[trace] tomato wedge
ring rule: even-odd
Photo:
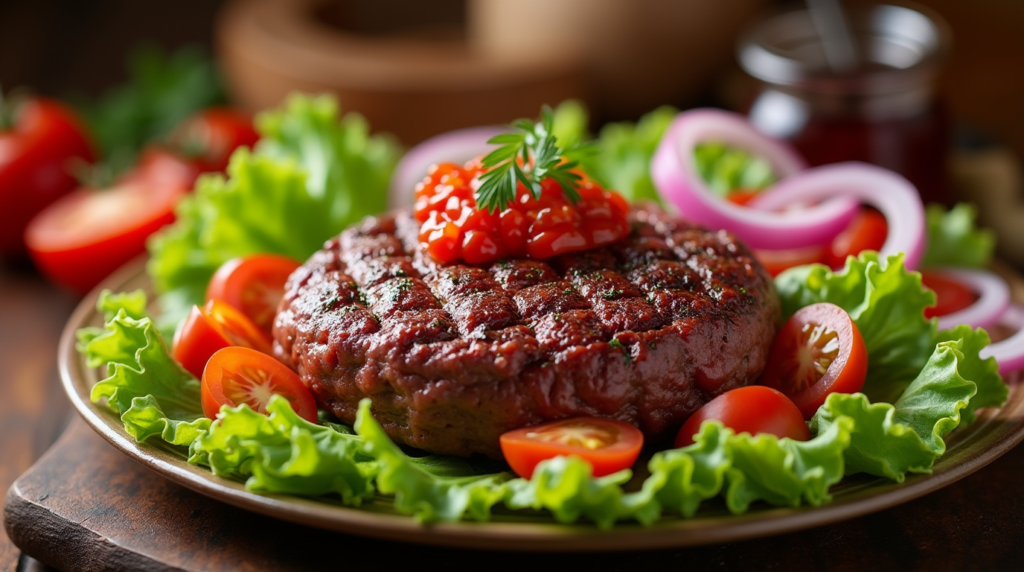
[[[256,411],[265,414],[267,405],[273,395],[280,395],[288,400],[296,414],[310,422],[317,423],[317,407],[313,397],[296,373],[270,356],[245,347],[230,347],[219,350],[212,355],[202,375],[201,386],[202,405],[204,414],[214,420],[223,405],[234,407],[244,403]]]
[[[924,286],[934,291],[936,295],[936,305],[926,308],[924,312],[926,318],[944,316],[967,308],[977,301],[977,295],[967,287],[960,283],[937,274],[922,271],[922,281]]]
[[[541,425],[506,432],[499,438],[504,457],[515,473],[524,478],[531,478],[535,468],[541,461],[559,456],[575,455],[589,462],[593,469],[593,476],[603,476],[631,467],[638,457],[643,444],[643,435],[636,427],[620,421],[593,417],[580,417],[556,421]]]
[[[799,309],[785,324],[773,343],[766,367],[761,378],[762,384],[779,390],[792,400],[807,419],[811,418],[830,393],[855,393],[861,389],[866,377],[868,360],[865,345],[856,324],[842,308],[829,303],[818,303]]]
[[[825,254],[823,263],[834,269],[838,269],[843,267],[848,256],[857,256],[861,251],[868,250],[879,251],[884,244],[888,233],[888,227],[885,217],[877,210],[870,208],[863,208],[851,222],[846,229],[835,238]]]
[[[246,316],[226,303],[216,300],[211,300],[202,308],[194,305],[189,315],[176,332],[173,343],[172,356],[188,371],[198,378],[202,376],[204,368],[212,355],[221,349],[232,346],[247,347],[269,355],[272,351],[272,345],[269,336],[261,330]]]
[[[804,441],[809,440],[809,432],[801,412],[793,402],[782,393],[772,388],[761,386],[748,386],[734,389],[726,392],[708,402],[687,419],[676,436],[675,447],[683,447],[694,443],[693,437],[698,433],[703,422],[709,420],[717,420],[737,433],[747,433],[755,435],[764,433]]]
[[[266,254],[261,254],[232,259],[222,265],[213,276],[207,290],[206,300],[219,299],[239,310],[252,320],[260,329],[270,332],[277,308],[283,296],[286,282],[291,273],[299,267],[300,263],[288,257]]]

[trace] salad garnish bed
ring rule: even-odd
[[[731,512],[742,513],[758,502],[781,506],[819,505],[830,500],[829,488],[848,474],[864,473],[901,481],[910,473],[928,473],[946,448],[944,437],[962,423],[974,422],[978,408],[1000,406],[1009,394],[994,359],[980,357],[990,338],[984,330],[961,326],[943,331],[923,314],[936,296],[922,285],[920,274],[905,268],[903,256],[863,252],[836,271],[817,264],[784,271],[775,281],[787,317],[810,304],[831,303],[848,313],[863,337],[869,364],[863,393],[830,395],[809,421],[810,440],[799,441],[767,435],[736,434],[718,422],[705,422],[688,446],[654,453],[647,464],[647,478],[635,478],[630,469],[595,478],[589,464],[574,456],[541,461],[529,479],[517,478],[493,462],[432,455],[412,456],[393,443],[372,416],[365,400],[352,427],[325,420],[320,425],[300,418],[284,398],[271,398],[265,416],[244,405],[223,408],[215,422],[203,415],[199,381],[172,359],[164,336],[193,304],[202,303],[208,280],[225,260],[262,251],[304,260],[329,237],[365,215],[382,210],[389,178],[399,152],[388,139],[368,135],[366,125],[352,115],[341,118],[332,100],[298,97],[258,120],[262,140],[254,152],[237,152],[227,175],[201,178],[195,193],[178,208],[178,222],[152,242],[150,271],[160,296],[161,328],[147,314],[147,297],[141,292],[102,295],[97,303],[106,325],[79,331],[79,347],[90,367],[104,367],[107,376],[93,387],[92,401],[106,400],[135,440],[159,439],[180,449],[191,463],[208,467],[216,475],[244,481],[249,491],[328,497],[352,507],[385,494],[397,511],[424,522],[489,519],[493,508],[547,510],[558,522],[592,521],[603,529],[629,519],[648,525],[667,515],[694,516],[705,501],[720,497]],[[597,155],[610,158],[588,175],[605,182],[620,176],[633,182],[626,196],[645,196],[651,178],[646,171],[624,175],[629,166],[648,162],[659,140],[645,131],[664,131],[664,110],[635,127],[614,128],[597,143]],[[928,213],[931,233],[959,233],[945,244],[969,245],[964,255],[955,247],[925,254],[926,261],[950,257],[979,262],[992,247],[970,224],[956,229],[930,221],[971,214],[957,211]],[[607,171],[618,156],[624,169],[614,174]]]

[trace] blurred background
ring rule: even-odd
[[[95,96],[126,78],[125,58],[144,42],[169,50],[196,44],[219,56],[233,58],[228,79],[238,79],[231,92],[242,104],[263,108],[290,86],[282,83],[275,92],[247,75],[245,65],[264,66],[302,86],[334,84],[338,89],[451,91],[520,86],[526,83],[574,95],[588,94],[596,121],[635,118],[663,103],[684,107],[702,103],[736,104],[734,90],[741,73],[734,54],[738,34],[767,11],[795,5],[771,0],[682,1],[544,0],[274,0],[142,2],[127,0],[38,0],[23,2],[6,0],[0,4],[0,83],[7,89],[25,85],[42,94],[59,97],[78,92]],[[939,13],[951,26],[955,47],[944,67],[939,86],[954,117],[986,131],[1024,154],[1024,75],[1018,72],[1024,53],[1024,3],[1007,0],[926,0],[915,3]],[[265,51],[278,51],[279,62],[234,62],[258,54],[260,38],[246,37],[264,32]],[[388,66],[404,63],[410,67],[433,62],[433,66],[418,73],[402,70],[411,77],[388,77]],[[289,69],[288,60],[319,46],[323,51],[308,62]],[[292,15],[274,30],[262,15],[278,11]],[[450,75],[430,85],[424,77],[445,68]],[[549,59],[544,65],[524,65],[522,61]],[[335,70],[347,72],[348,77],[330,77]],[[410,138],[422,133],[409,126]],[[271,43],[293,40],[291,47]],[[534,116],[535,106],[521,113]]]
[[[774,62],[738,54],[767,42],[795,61],[805,57],[806,30],[783,38],[770,38],[775,16],[806,4],[768,0],[679,1],[659,0],[242,0],[181,0],[174,2],[39,0],[0,2],[0,85],[11,97],[24,89],[70,103],[88,122],[106,163],[116,172],[131,164],[143,142],[164,137],[190,112],[207,105],[228,103],[248,113],[276,105],[292,90],[336,92],[343,110],[363,113],[374,131],[392,133],[406,147],[450,129],[536,116],[539,105],[574,98],[586,104],[593,133],[609,121],[633,120],[663,104],[684,108],[709,105],[750,113],[759,127],[791,141],[814,164],[850,159],[867,160],[897,170],[915,182],[926,199],[948,203],[963,199],[979,204],[981,222],[998,229],[1002,257],[1024,266],[1024,203],[1018,159],[1024,155],[1024,75],[1018,72],[1024,56],[1024,3],[1007,0],[925,0],[912,5],[934,20],[931,32],[896,21],[889,24],[898,36],[871,57],[907,72],[899,79],[877,77],[863,65],[846,85],[834,77],[779,75]],[[914,102],[894,102],[881,80],[899,82],[899,98],[913,91]],[[793,113],[794,105],[810,114],[781,127],[775,119]],[[843,148],[822,147],[842,130]],[[884,115],[906,103],[907,117]],[[845,1],[850,15],[868,2]]]

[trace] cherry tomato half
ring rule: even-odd
[[[50,205],[28,224],[25,234],[25,242],[35,263],[49,278],[80,293],[85,293],[116,269],[145,252],[146,239],[155,231],[174,221],[174,207],[192,186],[199,171],[195,166],[166,151],[151,147],[146,151],[137,167],[119,179],[111,188],[102,190],[79,189]]]
[[[865,345],[856,324],[844,310],[830,303],[818,303],[799,309],[785,324],[775,339],[769,354],[768,362],[761,378],[761,384],[780,390],[792,400],[807,419],[811,418],[830,393],[855,393],[861,389],[866,377],[868,360]]]
[[[296,373],[270,356],[245,347],[230,347],[219,350],[212,355],[202,375],[201,386],[202,411],[209,418],[214,420],[223,405],[234,407],[244,403],[256,411],[265,414],[267,405],[273,395],[280,395],[288,400],[296,414],[310,422],[317,423],[317,407],[313,397]]]
[[[707,420],[717,420],[737,433],[747,433],[755,435],[764,433],[804,441],[809,440],[809,431],[804,421],[803,415],[794,403],[782,393],[772,388],[761,386],[745,386],[728,391],[711,400],[691,415],[683,425],[676,437],[675,446],[682,447],[694,443],[693,437],[699,432],[701,424]]]
[[[272,349],[270,338],[242,313],[229,305],[218,300],[211,300],[202,308],[194,305],[189,315],[176,332],[173,343],[172,356],[188,371],[199,378],[211,356],[221,349],[232,346],[247,347],[269,355]]]
[[[504,457],[515,473],[524,478],[531,478],[535,468],[541,461],[559,456],[577,455],[591,464],[594,476],[603,476],[631,467],[638,457],[643,444],[643,435],[635,426],[616,420],[591,417],[580,417],[556,421],[532,427],[522,428],[504,433],[499,439]]]
[[[936,295],[936,305],[926,308],[924,312],[926,318],[939,317],[965,309],[976,302],[977,296],[972,290],[960,283],[935,273],[922,272],[922,281],[924,286],[934,291]]]
[[[206,297],[207,301],[217,299],[223,301],[239,310],[253,321],[260,329],[270,332],[277,308],[283,296],[287,279],[301,264],[289,257],[267,254],[260,254],[232,259],[223,264],[213,276],[207,290]]]
[[[826,251],[823,263],[834,269],[838,269],[843,267],[848,256],[855,256],[864,250],[870,250],[879,251],[884,244],[887,237],[888,229],[885,217],[875,209],[863,208],[843,232],[838,235]]]
[[[23,237],[25,229],[31,219],[48,205],[77,187],[77,183],[70,168],[75,160],[91,162],[94,157],[88,138],[79,120],[69,108],[55,101],[35,97],[16,107],[7,128],[4,124],[5,109],[0,109],[0,255],[23,255],[25,248]]]

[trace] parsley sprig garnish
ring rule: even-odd
[[[544,105],[541,121],[536,123],[526,119],[519,119],[512,123],[515,132],[498,135],[490,139],[487,143],[501,146],[484,157],[482,164],[487,171],[480,176],[480,184],[475,195],[477,207],[492,212],[504,210],[516,197],[517,183],[522,183],[539,200],[542,190],[541,181],[551,177],[559,184],[566,197],[574,204],[580,200],[578,189],[582,178],[575,170],[580,162],[572,158],[591,151],[591,146],[577,144],[564,149],[557,144],[557,137],[553,134],[554,114],[551,107]]]

